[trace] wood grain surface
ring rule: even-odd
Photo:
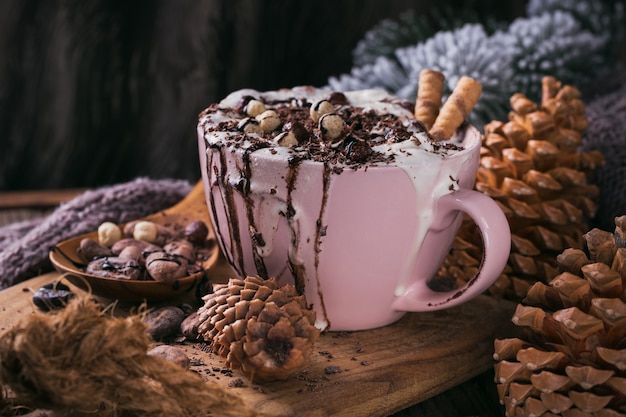
[[[351,332],[327,332],[320,337],[310,369],[287,380],[258,385],[237,371],[227,369],[223,360],[210,353],[204,344],[196,343],[184,343],[180,345],[191,359],[193,371],[197,372],[206,380],[212,380],[224,385],[268,416],[387,416],[432,397],[464,382],[492,368],[493,338],[507,336],[515,330],[509,324],[515,304],[485,296],[480,296],[472,301],[456,308],[432,313],[410,313],[394,324],[374,330]],[[0,292],[0,332],[22,323],[29,315],[38,314],[31,300],[32,294],[38,287],[60,277],[57,273],[49,273],[32,279]],[[121,315],[124,309],[117,309]]]

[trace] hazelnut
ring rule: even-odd
[[[326,100],[319,100],[311,106],[310,111],[310,115],[312,120],[317,123],[323,115],[335,112],[334,111],[334,106],[330,101]]]
[[[207,225],[203,221],[197,220],[191,222],[185,227],[184,234],[185,238],[191,243],[201,245],[206,239],[208,235],[209,231]]]
[[[276,111],[272,110],[267,110],[262,113],[256,116],[256,119],[259,123],[260,128],[263,132],[268,133],[276,129],[281,124],[280,119]]]
[[[111,247],[115,242],[119,241],[122,237],[122,231],[118,225],[114,223],[110,222],[104,222],[100,224],[97,230],[98,239],[99,243],[107,247]]]
[[[288,131],[287,132],[283,132],[278,135],[274,138],[274,140],[278,145],[282,147],[286,147],[297,146],[298,142],[295,135],[292,132]]]
[[[239,122],[238,126],[238,130],[239,130],[245,133],[252,134],[252,133],[261,135],[263,131],[262,130],[257,120],[253,118],[249,117],[244,119]]]
[[[178,233],[173,229],[160,224],[155,223],[157,234],[156,238],[153,242],[149,242],[162,246],[166,242],[176,237]],[[125,224],[123,231],[123,235],[126,237],[134,237],[134,230],[136,225],[145,220],[136,220]]]
[[[344,123],[343,119],[338,115],[333,113],[329,113],[323,115],[319,120],[319,128],[322,133],[323,137],[331,139],[335,139],[339,137],[343,131]]]
[[[85,272],[92,275],[123,280],[138,280],[142,279],[142,268],[136,261],[114,257],[106,257],[91,261],[86,267]]]
[[[260,101],[255,99],[252,99],[248,101],[248,102],[245,106],[245,111],[248,116],[255,117],[260,114],[264,112],[266,109],[264,104]]]
[[[156,225],[152,222],[148,221],[140,221],[135,224],[133,231],[133,238],[139,240],[151,243],[155,242],[157,237],[157,229]]]

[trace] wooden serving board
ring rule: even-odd
[[[510,321],[516,304],[486,296],[480,296],[470,302],[448,310],[426,313],[410,313],[394,324],[378,329],[354,332],[327,332],[320,337],[310,369],[287,380],[257,385],[238,372],[228,370],[223,360],[208,352],[202,344],[185,343],[180,345],[187,353],[192,362],[191,370],[198,372],[206,381],[214,381],[223,385],[268,416],[302,416],[306,417],[339,416],[386,416],[438,394],[490,369],[493,365],[493,340],[498,337],[508,337],[516,332]],[[50,273],[30,280],[0,292],[0,332],[17,325],[21,320],[37,311],[31,300],[32,294],[37,288],[59,277],[58,273]],[[228,273],[228,268],[224,267],[215,273]]]

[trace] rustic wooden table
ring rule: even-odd
[[[327,333],[320,338],[318,349],[320,354],[313,358],[310,380],[289,381],[268,386],[261,392],[254,386],[238,388],[238,393],[264,411],[274,416],[307,415],[394,416],[499,417],[505,415],[498,401],[491,358],[494,338],[507,336],[514,331],[509,322],[514,307],[512,303],[497,300],[481,295],[476,300],[449,311],[420,314],[409,314],[396,324],[371,331],[343,334]],[[83,190],[68,190],[61,193],[55,192],[0,193],[0,227],[9,223],[47,215],[56,205],[77,195]],[[0,292],[0,331],[16,324],[19,318],[33,311],[29,293],[40,285],[58,277],[55,273],[49,273]],[[207,355],[200,349],[191,345],[186,347],[189,355],[200,359],[208,366],[223,366],[220,360]],[[333,375],[324,375],[324,369],[330,364],[346,371]]]

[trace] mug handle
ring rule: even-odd
[[[476,275],[463,286],[454,290],[443,292],[434,291],[428,287],[428,280],[421,279],[411,283],[403,294],[395,299],[392,306],[395,310],[418,312],[438,310],[455,306],[470,300],[483,292],[496,281],[507,263],[510,253],[511,241],[509,224],[504,214],[496,202],[489,197],[477,191],[466,189],[460,189],[452,193],[444,195],[439,199],[438,206],[440,214],[431,228],[435,230],[445,227],[445,222],[449,223],[449,215],[454,215],[459,211],[466,212],[473,219],[481,234],[484,247],[482,263]]]

